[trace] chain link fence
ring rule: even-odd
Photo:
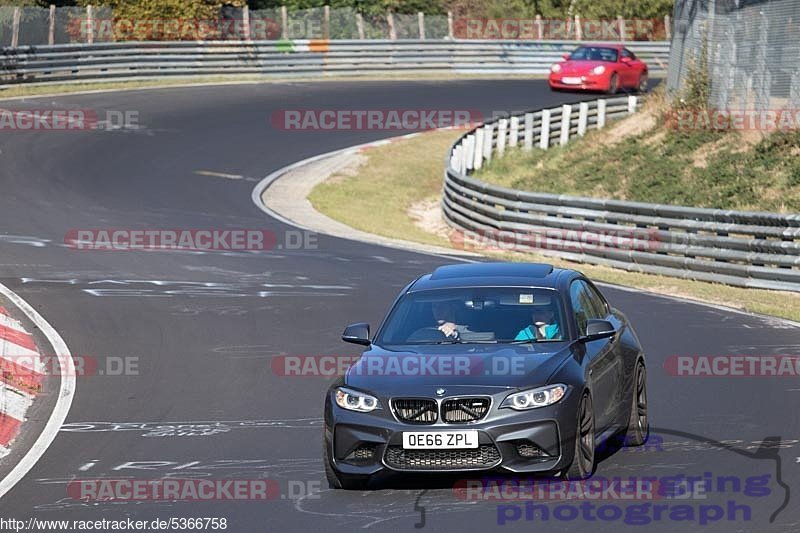
[[[164,20],[148,20],[115,18],[111,8],[60,7],[54,8],[2,6],[0,10],[0,47],[32,45],[94,43],[133,40],[249,40],[314,39],[446,39],[451,35],[452,23],[446,15],[405,14],[363,15],[350,8],[315,8],[292,11],[281,9],[267,9],[255,10],[227,7],[221,11],[219,18],[212,20],[186,19]]]
[[[707,69],[710,81],[708,104],[710,108],[761,112],[784,109],[800,109],[800,0],[677,0],[673,12],[674,23],[669,63],[668,88],[678,94],[685,86],[693,66]]]
[[[406,14],[397,13],[363,14],[354,9],[323,7],[289,11],[285,8],[252,10],[226,6],[211,20],[189,19],[156,20],[128,19],[118,16],[109,8],[91,7],[52,7],[48,8],[34,7],[0,7],[0,46],[6,47],[130,41],[271,40],[329,39],[336,40],[442,40],[446,39],[519,40],[661,41],[669,38],[669,16],[662,19],[625,19],[619,16],[606,19],[583,19],[578,15],[563,19],[521,18],[480,19],[464,16],[454,17],[452,13],[431,15],[422,13]]]

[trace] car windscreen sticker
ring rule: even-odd
[[[534,294],[520,294],[519,297],[519,303],[522,304],[532,304],[534,300],[533,295]]]

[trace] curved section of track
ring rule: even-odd
[[[498,501],[471,503],[455,497],[447,482],[413,478],[368,494],[324,490],[320,453],[322,396],[328,382],[323,378],[277,376],[270,366],[274,355],[354,354],[338,339],[344,323],[363,319],[375,323],[405,281],[446,261],[440,258],[320,236],[315,249],[284,249],[261,253],[80,252],[63,246],[65,233],[79,228],[258,228],[274,232],[281,241],[292,228],[261,213],[249,198],[254,183],[272,170],[313,155],[392,135],[398,132],[284,132],[270,127],[271,112],[283,109],[479,109],[486,113],[556,105],[575,96],[549,93],[543,80],[305,83],[189,88],[62,97],[7,103],[8,108],[79,108],[138,111],[140,127],[132,130],[69,132],[0,132],[0,258],[0,280],[30,302],[59,331],[75,355],[138,361],[134,373],[80,377],[68,422],[34,469],[1,500],[3,517],[71,520],[190,517],[226,517],[231,531],[304,531],[324,523],[325,530],[413,529],[423,515],[432,530],[459,532],[498,528]],[[598,466],[601,477],[686,474],[739,477],[770,476],[770,493],[762,498],[737,493],[728,498],[750,507],[757,530],[793,531],[800,522],[800,507],[790,505],[767,523],[786,496],[775,475],[790,487],[798,485],[800,423],[796,411],[800,390],[791,378],[678,378],[663,370],[669,355],[752,354],[797,354],[798,330],[778,322],[635,292],[608,289],[610,300],[634,320],[649,355],[650,413],[656,439],[649,451],[612,453]],[[263,502],[241,501],[189,502],[138,501],[83,502],[68,494],[69,481],[112,478],[198,477],[240,479],[256,475],[278,480],[285,493],[290,483],[312,491],[304,497]],[[559,520],[559,529],[613,531],[625,526],[620,520],[587,522],[581,517]],[[519,507],[518,526],[534,528],[544,519]],[[660,532],[687,526],[663,516],[649,526]],[[730,531],[729,519],[705,526],[710,531]],[[721,448],[717,441],[736,441],[736,450]]]

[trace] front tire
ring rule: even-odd
[[[328,442],[324,440],[324,456],[323,460],[327,482],[330,489],[357,490],[365,490],[369,482],[369,476],[348,475],[338,472],[333,465],[330,450],[330,446]]]
[[[646,377],[646,369],[643,361],[637,362],[631,396],[631,412],[629,420],[627,433],[624,442],[625,446],[639,446],[645,444],[649,437],[649,426]]]
[[[586,392],[581,400],[578,410],[578,423],[576,427],[573,460],[565,475],[567,480],[580,480],[589,478],[594,473],[595,463],[595,423],[591,396]]]
[[[647,72],[642,72],[639,77],[639,80],[637,86],[638,92],[644,95],[647,91],[648,76]]]
[[[610,78],[607,93],[611,95],[616,94],[619,90],[619,79],[617,73],[613,73]]]

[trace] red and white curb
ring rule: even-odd
[[[0,442],[3,452],[7,453],[8,446],[18,434],[28,408],[41,388],[43,376],[43,361],[30,334],[2,308],[0,308],[0,356],[3,366],[0,396]],[[74,361],[66,344],[58,332],[28,303],[0,282],[0,295],[11,305],[17,308],[46,338],[53,353],[58,355],[60,382],[55,404],[41,432],[32,445],[0,482],[0,499],[13,488],[35,465],[55,439],[68,414],[74,397],[76,386]],[[10,356],[12,366],[6,356]],[[21,357],[26,354],[30,357]]]
[[[0,457],[7,455],[11,444],[17,436],[25,419],[25,415],[41,388],[44,375],[43,361],[32,336],[16,319],[12,318],[4,307],[0,307]]]

